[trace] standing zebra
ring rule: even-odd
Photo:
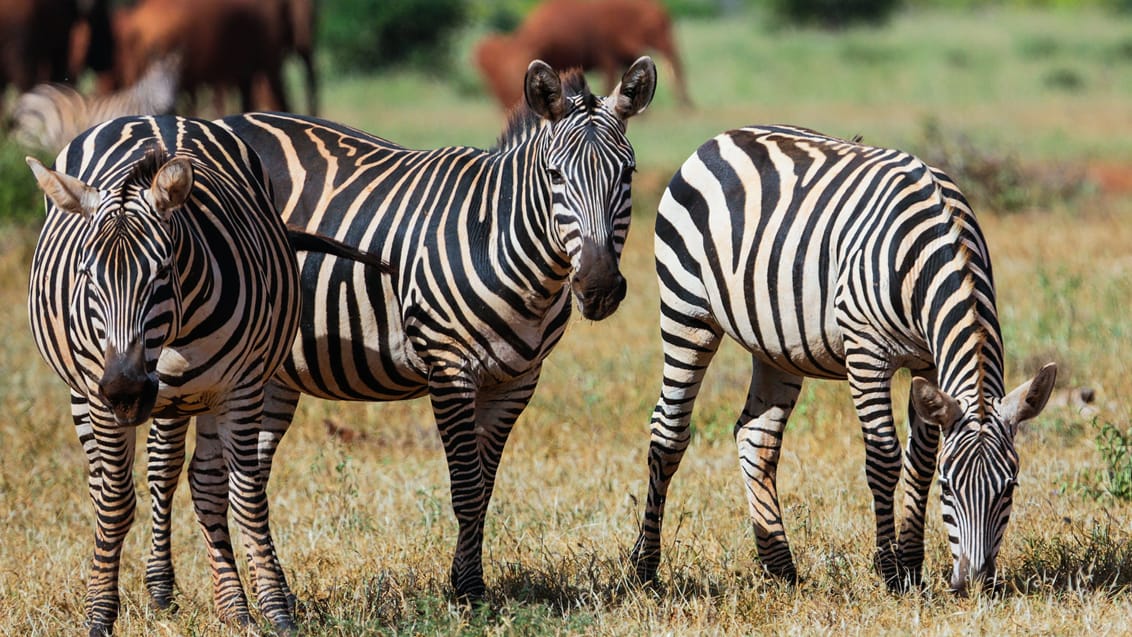
[[[95,125],[119,117],[133,115],[159,115],[173,113],[178,90],[181,61],[180,54],[171,54],[152,63],[141,78],[134,85],[106,96],[87,96],[64,84],[51,83],[39,85],[18,97],[9,116],[9,124],[14,139],[26,146],[56,152],[78,134]]]
[[[1057,370],[1052,363],[1007,396],[1003,388],[1003,351],[988,249],[967,201],[948,177],[907,153],[848,142],[794,127],[751,127],[723,133],[701,146],[674,175],[659,205],[655,238],[664,362],[662,390],[651,420],[648,497],[640,532],[631,558],[642,581],[654,579],[660,557],[660,535],[667,489],[690,440],[689,420],[705,372],[725,333],[750,351],[754,367],[748,397],[734,431],[760,558],[768,573],[793,581],[797,576],[786,537],[777,495],[776,474],[783,432],[805,377],[848,379],[865,440],[865,468],[876,517],[876,567],[891,590],[902,590],[921,581],[925,508],[942,431],[943,444],[938,457],[943,515],[954,559],[951,587],[962,594],[973,582],[993,577],[995,558],[1009,514],[1019,464],[1013,441],[1019,423],[1040,413],[1052,388]],[[898,544],[895,531],[894,494],[902,467],[891,402],[891,377],[901,366],[912,370],[903,521]]]
[[[254,148],[275,178],[277,204],[288,222],[362,248],[394,266],[395,276],[379,278],[340,259],[309,255],[302,261],[303,309],[299,339],[268,390],[265,425],[282,435],[293,417],[301,392],[326,399],[384,401],[429,395],[448,462],[452,499],[459,532],[450,581],[460,599],[474,600],[483,597],[482,541],[484,521],[500,457],[512,427],[534,392],[543,360],[562,336],[571,311],[571,291],[584,317],[597,321],[613,313],[627,290],[618,264],[630,222],[634,153],[625,133],[627,120],[645,109],[654,95],[657,68],[644,56],[631,66],[609,98],[591,94],[580,72],[561,77],[541,60],[530,63],[525,80],[526,105],[513,114],[496,150],[460,147],[412,151],[357,130],[311,118],[279,114],[247,114],[222,120]],[[269,456],[278,437],[260,450]]]
[[[259,470],[257,447],[266,383],[288,352],[297,331],[300,299],[299,274],[285,228],[272,203],[267,174],[252,150],[226,129],[205,121],[166,116],[123,118],[100,125],[79,136],[61,152],[52,171],[30,157],[28,162],[48,200],[47,220],[33,256],[28,307],[32,330],[42,356],[70,387],[73,420],[88,460],[88,485],[97,516],[95,552],[88,582],[86,615],[91,635],[110,633],[119,610],[118,573],[123,540],[135,516],[135,492],[131,475],[136,427],[152,415],[160,421],[183,422],[196,415],[198,437],[189,475],[193,502],[208,545],[217,611],[224,619],[248,624],[249,612],[227,531],[229,498],[253,563],[259,610],[279,629],[293,628],[288,588],[271,539],[264,477]]]

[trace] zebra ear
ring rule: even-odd
[[[615,113],[623,120],[643,112],[651,102],[654,96],[657,82],[657,70],[655,64],[649,56],[642,56],[636,60],[624,75],[621,81],[613,92],[616,102],[614,108]]]
[[[101,192],[76,178],[50,169],[35,158],[29,156],[24,159],[31,169],[37,181],[38,186],[55,205],[62,210],[87,217],[93,214],[97,209],[101,201]]]
[[[1056,363],[1047,363],[1037,374],[1033,379],[1024,383],[1004,397],[1000,405],[999,412],[1006,426],[1014,433],[1021,422],[1036,417],[1044,408],[1054,387],[1057,373]]]
[[[527,105],[536,113],[543,118],[553,122],[558,121],[565,113],[566,108],[561,81],[558,74],[545,62],[536,59],[529,64],[524,81],[524,93]]]
[[[918,416],[926,422],[940,427],[945,434],[951,429],[961,416],[962,410],[958,402],[953,397],[942,391],[933,383],[921,377],[913,377],[911,386],[910,399],[913,407]]]
[[[181,206],[187,199],[194,182],[193,168],[189,159],[185,157],[176,157],[163,164],[155,175],[150,189],[151,201],[160,216],[167,219],[171,211]]]

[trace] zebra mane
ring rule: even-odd
[[[531,110],[524,100],[509,113],[506,127],[498,139],[494,150],[505,150],[513,148],[529,138],[532,132],[537,131],[543,120],[538,114]],[[574,68],[560,73],[563,90],[563,97],[572,105],[575,97],[580,96],[580,106],[590,112],[599,106],[599,100],[589,89],[582,69]]]
[[[142,158],[133,164],[126,176],[125,182],[140,182],[147,183],[151,181],[158,171],[169,159],[168,153],[162,146],[155,144],[151,144],[144,152]]]

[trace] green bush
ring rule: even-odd
[[[5,137],[0,135],[0,221],[9,221],[33,223],[41,220],[44,215],[43,195],[37,186],[24,158],[30,153]],[[39,157],[43,161],[47,162],[49,158]]]
[[[901,0],[767,0],[767,4],[773,18],[781,22],[794,25],[817,26],[828,28],[842,28],[858,23],[877,23],[885,21],[901,5]]]
[[[404,64],[428,70],[446,70],[450,61],[451,38],[466,22],[469,13],[467,0],[327,0],[321,10],[319,27],[322,48],[327,51],[337,70],[344,72],[367,72]]]

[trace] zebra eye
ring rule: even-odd
[[[549,176],[552,184],[559,186],[565,184],[565,180],[561,173],[557,169],[549,168],[548,167],[547,172]]]

